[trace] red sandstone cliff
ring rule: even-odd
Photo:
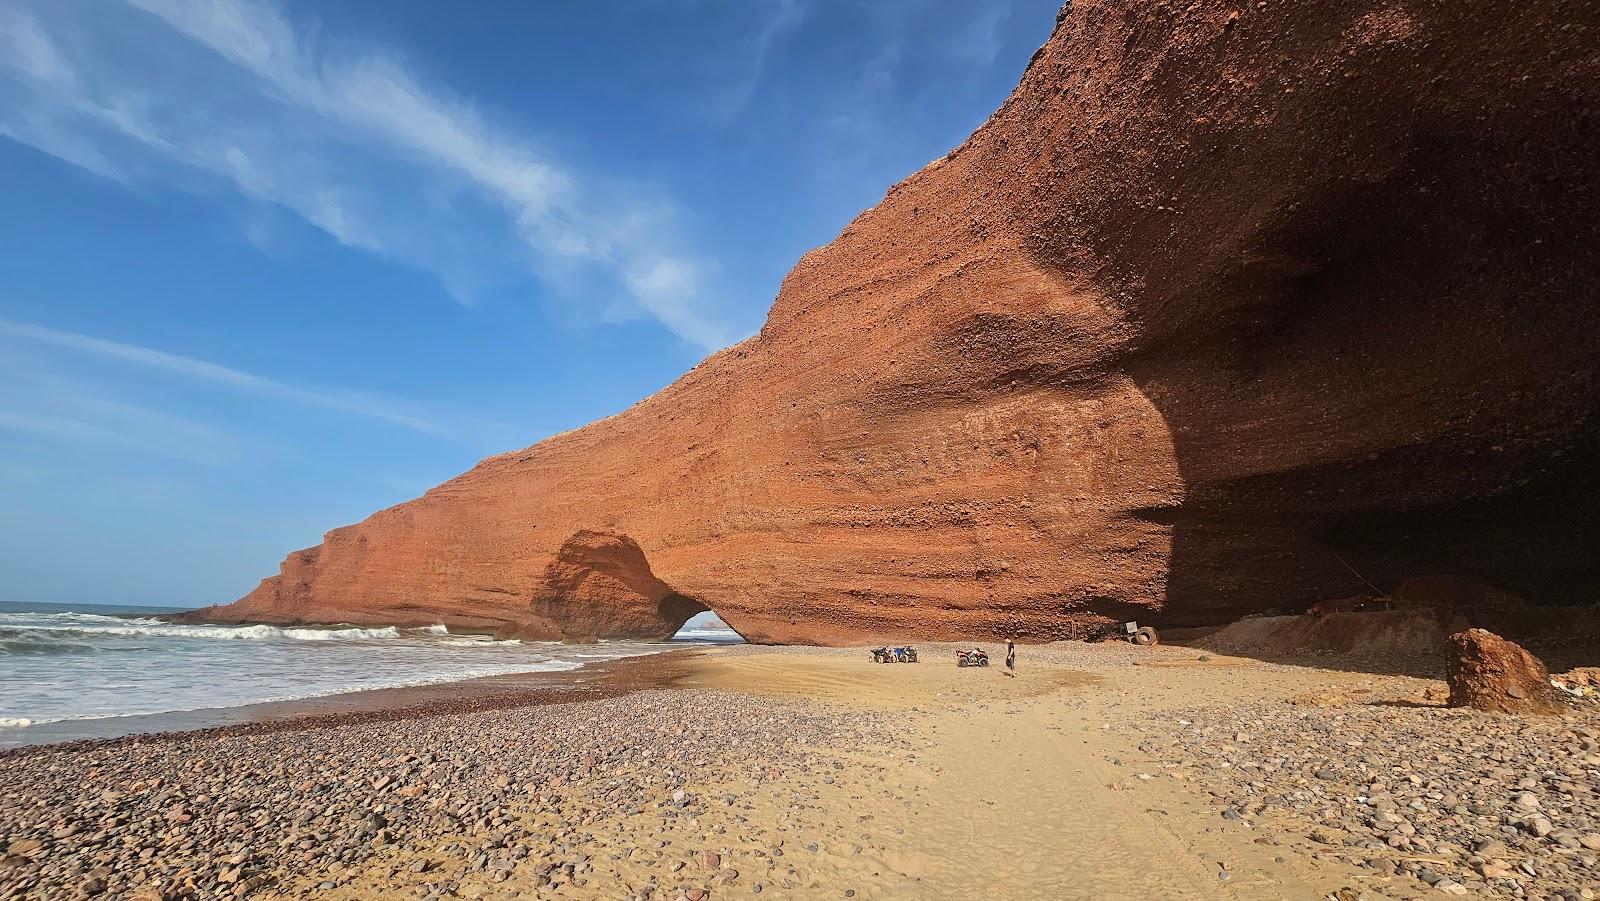
[[[620,415],[490,460],[422,497],[333,532],[237,603],[199,612],[206,620],[446,622],[548,637],[663,636],[704,605],[756,641],[832,643],[918,636],[1061,637],[1109,617],[1188,625],[1368,590],[1354,571],[1388,587],[1407,576],[1446,571],[1494,582],[1543,601],[1573,600],[1595,582],[1600,212],[1600,8],[1588,2],[1152,2],[1079,0],[1032,62],[1013,96],[967,143],[904,182],[789,274],[760,335],[707,360],[670,387]]]

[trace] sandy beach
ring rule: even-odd
[[[1600,717],[1583,709],[1541,721],[1479,715],[1434,706],[1443,683],[1430,677],[1263,663],[1177,647],[1063,643],[1022,649],[1019,673],[955,667],[952,646],[924,645],[918,665],[873,665],[863,649],[729,647],[613,662],[588,698],[508,695],[244,726],[13,751],[0,758],[0,898],[654,898],[1125,898],[1594,897],[1600,815],[1590,776],[1599,768]]]

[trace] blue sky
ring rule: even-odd
[[[0,600],[190,605],[235,599],[324,531],[413,496],[482,459],[621,410],[760,326],[783,275],[801,253],[827,241],[889,186],[962,141],[1005,97],[1052,25],[1057,0],[972,3],[967,0],[621,0],[599,3],[198,0],[0,0]]]

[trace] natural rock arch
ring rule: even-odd
[[[1600,71],[1592,47],[1600,12],[1565,0],[1531,0],[1512,15],[1485,15],[1472,4],[1139,3],[1075,0],[1004,106],[963,145],[910,178],[790,271],[760,334],[715,354],[670,386],[619,415],[491,459],[421,497],[331,533],[238,603],[193,614],[220,621],[439,622],[547,638],[660,637],[680,612],[705,604],[751,641],[836,644],[919,638],[1074,638],[1126,617],[1172,626],[1217,623],[1269,608],[1294,609],[1424,575],[1457,574],[1547,603],[1584,602],[1599,572],[1592,551],[1600,534],[1600,183]]]
[[[529,605],[532,616],[550,623],[565,638],[581,640],[603,637],[665,640],[675,634],[692,615],[712,609],[700,601],[677,592],[653,573],[642,548],[627,534],[584,529],[575,533],[564,543],[546,569],[544,583]]]

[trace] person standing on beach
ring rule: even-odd
[[[1006,645],[1006,655],[1005,664],[1008,676],[1015,677],[1016,653],[1014,641],[1008,638],[1005,643]]]

